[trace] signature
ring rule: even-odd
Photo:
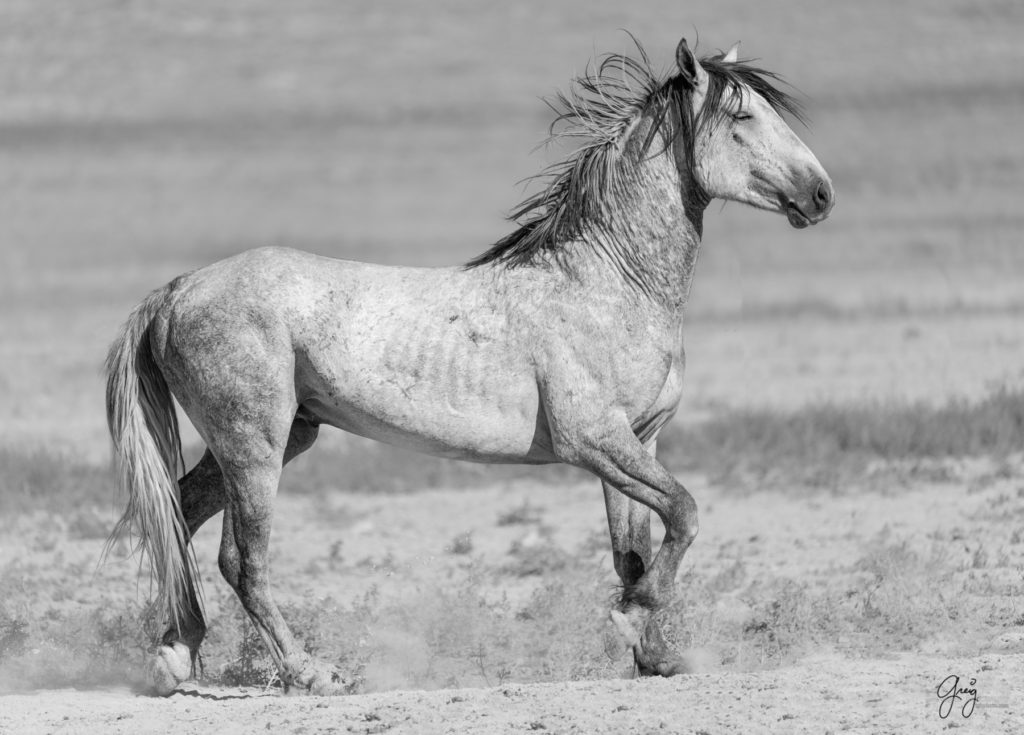
[[[961,686],[961,678],[957,675],[950,675],[941,682],[937,689],[937,695],[940,699],[939,710],[939,716],[943,719],[949,717],[955,704],[963,701],[960,711],[964,718],[969,718],[973,713],[977,699],[976,678],[970,678],[968,686]]]

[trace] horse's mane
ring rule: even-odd
[[[619,170],[626,148],[622,139],[637,116],[648,112],[654,121],[646,137],[633,156],[635,162],[643,160],[661,129],[667,148],[681,137],[688,169],[693,170],[694,142],[702,130],[723,120],[722,99],[738,94],[744,85],[761,96],[775,109],[804,121],[801,103],[780,87],[781,77],[754,65],[748,60],[727,63],[722,52],[700,60],[709,77],[708,90],[700,114],[694,115],[691,90],[678,72],[670,75],[656,73],[642,45],[634,38],[639,58],[614,53],[605,55],[593,70],[589,64],[583,75],[574,79],[567,93],[558,92],[554,100],[545,100],[556,114],[549,131],[549,141],[580,138],[582,142],[569,156],[545,169],[539,176],[548,180],[543,190],[520,203],[508,217],[521,225],[467,264],[469,268],[496,261],[512,266],[530,263],[540,254],[557,248],[558,244],[580,237],[585,223],[600,221],[601,206]]]

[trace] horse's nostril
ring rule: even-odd
[[[830,188],[826,182],[820,179],[814,194],[814,202],[819,210],[824,210],[829,206],[832,196]]]

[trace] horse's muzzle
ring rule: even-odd
[[[834,205],[835,195],[831,182],[824,178],[815,177],[811,185],[805,188],[805,196],[795,199],[784,197],[781,203],[791,225],[796,228],[804,228],[809,225],[816,224],[828,217]]]

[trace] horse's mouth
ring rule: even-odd
[[[805,228],[812,223],[810,219],[803,212],[794,202],[788,202],[785,209],[787,218],[792,227],[799,229]]]

